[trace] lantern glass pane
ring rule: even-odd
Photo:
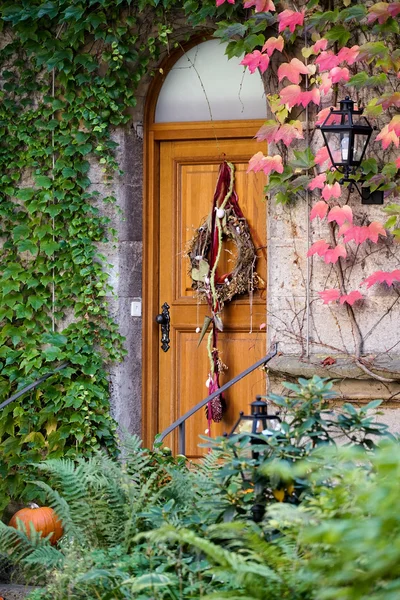
[[[353,162],[361,162],[362,157],[368,141],[368,135],[365,135],[357,133],[354,136],[354,145],[353,158]]]
[[[255,421],[255,425],[253,431],[255,433],[262,434],[265,428],[265,419],[258,419]]]
[[[235,432],[236,433],[252,433],[252,424],[253,420],[251,419],[242,419],[239,423]]]
[[[334,164],[344,164],[348,162],[349,136],[348,132],[324,132],[327,144]]]

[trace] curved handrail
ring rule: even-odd
[[[43,382],[50,377],[71,364],[68,362],[64,362],[52,371],[44,375],[37,380],[26,386],[14,394],[2,403],[0,405],[0,410],[4,408],[9,404],[27,392],[34,389]]]
[[[269,362],[277,353],[277,343],[275,343],[273,349],[264,357],[233,378],[197,404],[174,422],[159,434],[156,437],[157,442],[162,442],[164,438],[178,427],[179,427],[179,454],[185,454],[185,422],[187,419],[237,382],[259,367]]]

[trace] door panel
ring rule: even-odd
[[[266,282],[266,208],[263,192],[266,177],[261,173],[246,174],[249,158],[261,149],[259,143],[245,139],[230,140],[208,140],[161,142],[160,153],[160,247],[159,302],[170,304],[171,328],[171,349],[165,354],[160,349],[159,370],[158,430],[161,431],[206,396],[208,392],[205,383],[208,377],[209,367],[206,346],[206,336],[198,348],[199,335],[196,330],[209,312],[208,304],[199,301],[191,288],[191,280],[188,274],[189,262],[185,255],[188,244],[196,230],[210,211],[222,156],[235,165],[235,187],[241,207],[252,229],[254,243],[258,250],[257,274]],[[250,298],[245,294],[225,305],[222,315],[225,330],[217,336],[221,360],[229,367],[220,377],[221,385],[262,357],[266,351],[265,328],[260,330],[260,325],[266,321],[265,285]],[[262,371],[256,371],[230,389],[225,395],[227,409],[222,422],[211,426],[211,435],[216,436],[230,430],[240,410],[246,410],[256,394],[265,393],[265,378]],[[204,435],[207,425],[205,414],[201,411],[187,422],[186,443],[188,456],[197,457],[204,451],[198,448],[199,435]],[[223,254],[227,272],[231,270],[236,250],[234,244],[224,246]],[[177,439],[172,435],[164,442],[176,450]]]

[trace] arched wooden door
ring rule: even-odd
[[[207,305],[199,302],[191,287],[188,260],[185,256],[187,244],[204,218],[210,212],[220,163],[224,158],[235,165],[235,186],[241,208],[255,233],[254,243],[258,248],[257,272],[266,283],[266,205],[263,192],[266,177],[261,173],[246,173],[250,157],[260,150],[266,152],[266,147],[252,139],[260,125],[260,121],[222,121],[211,123],[197,123],[154,124],[149,127],[146,152],[146,189],[144,233],[144,257],[143,434],[146,445],[152,444],[154,437],[208,394],[206,385],[209,369],[205,340],[198,346],[199,335],[196,330],[209,312]],[[266,290],[264,285],[251,299],[248,294],[240,296],[224,306],[223,315],[224,331],[219,334],[218,345],[222,360],[229,368],[221,375],[221,385],[258,360],[266,353]],[[221,423],[212,425],[210,434],[214,437],[230,430],[240,410],[246,410],[256,394],[265,394],[265,373],[256,371],[226,392],[227,410]],[[207,427],[206,415],[201,411],[187,422],[186,437],[187,455],[194,458],[203,452],[198,449],[199,435],[205,435]],[[170,349],[163,353],[160,344],[161,333],[154,319],[164,302],[169,303],[171,320]],[[164,442],[176,451],[176,440],[172,435]],[[226,264],[235,259],[229,247],[226,251]]]

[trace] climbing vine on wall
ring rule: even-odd
[[[256,157],[249,167],[270,172],[268,192],[284,203],[306,187],[322,187],[323,200],[331,211],[336,203],[338,182],[331,172],[323,182],[316,168],[324,156],[313,154],[309,148],[291,151],[292,144],[304,139],[304,111],[318,104],[333,89],[332,105],[336,103],[339,87],[349,85],[358,90],[359,102],[369,90],[366,115],[377,118],[383,147],[398,146],[399,44],[399,3],[314,0],[299,3],[265,0],[135,0],[4,0],[0,8],[0,277],[0,401],[64,359],[71,365],[18,404],[9,405],[0,418],[0,509],[10,496],[37,494],[25,482],[21,466],[44,457],[89,452],[101,445],[114,449],[114,426],[108,411],[108,364],[123,357],[123,342],[109,313],[106,299],[111,294],[98,244],[114,236],[99,208],[99,200],[113,202],[113,198],[99,198],[91,182],[91,168],[100,168],[105,182],[119,169],[114,153],[113,129],[126,125],[140,82],[156,68],[160,56],[195,31],[215,31],[215,35],[228,43],[228,55],[245,56],[244,63],[252,71],[258,68],[278,84],[268,98],[273,117],[258,135],[281,149],[272,157]],[[381,185],[395,197],[398,193],[397,175],[398,161],[379,156],[363,164],[371,185]],[[398,235],[398,204],[388,206],[389,219],[385,226]],[[338,252],[335,265],[345,260]],[[340,298],[348,295],[342,285]]]
[[[265,157],[261,151],[250,160],[249,171],[264,171],[270,178],[265,192],[279,203],[290,204],[300,197],[310,202],[310,219],[320,221],[317,228],[326,235],[310,246],[307,255],[310,260],[323,260],[328,266],[325,287],[314,291],[320,296],[311,301],[342,305],[342,318],[339,311],[333,312],[340,334],[340,327],[346,315],[353,335],[353,351],[346,349],[357,365],[371,377],[387,383],[393,380],[375,372],[363,357],[365,340],[392,311],[400,296],[399,284],[400,278],[399,260],[395,243],[400,239],[399,217],[400,205],[396,203],[400,190],[400,159],[397,154],[400,133],[399,26],[400,2],[366,2],[319,0],[292,2],[265,0],[215,0],[218,6],[242,4],[249,12],[246,19],[234,25],[231,20],[221,23],[217,35],[229,43],[228,54],[235,55],[246,53],[241,63],[252,73],[257,70],[264,74],[270,117],[257,134],[258,140],[268,140],[271,154]],[[372,190],[384,190],[386,201],[384,211],[377,219],[377,212],[354,210],[350,206],[351,190],[340,182],[343,175],[332,169],[327,150],[317,138],[315,126],[324,122],[333,106],[349,94],[377,129],[377,135],[356,179]],[[382,286],[393,295],[368,332],[363,328],[363,311],[370,297],[367,291],[371,286]],[[386,344],[387,350],[393,350],[400,342],[395,334]],[[244,44],[252,30],[254,46],[249,52]]]
[[[107,261],[99,251],[99,243],[112,240],[114,233],[99,209],[100,202],[114,202],[112,197],[101,198],[91,183],[91,169],[99,169],[106,183],[119,168],[115,158],[112,130],[127,123],[139,83],[157,62],[161,48],[168,52],[175,8],[182,6],[180,2],[93,0],[27,0],[20,2],[4,1],[0,8],[0,341],[0,403],[12,393],[66,359],[70,365],[19,402],[11,404],[0,413],[0,511],[11,497],[37,498],[38,491],[25,482],[28,464],[45,457],[74,456],[87,453],[102,446],[115,452],[115,426],[109,414],[108,366],[124,356],[123,340],[109,314],[107,299],[111,294],[106,273]]]

